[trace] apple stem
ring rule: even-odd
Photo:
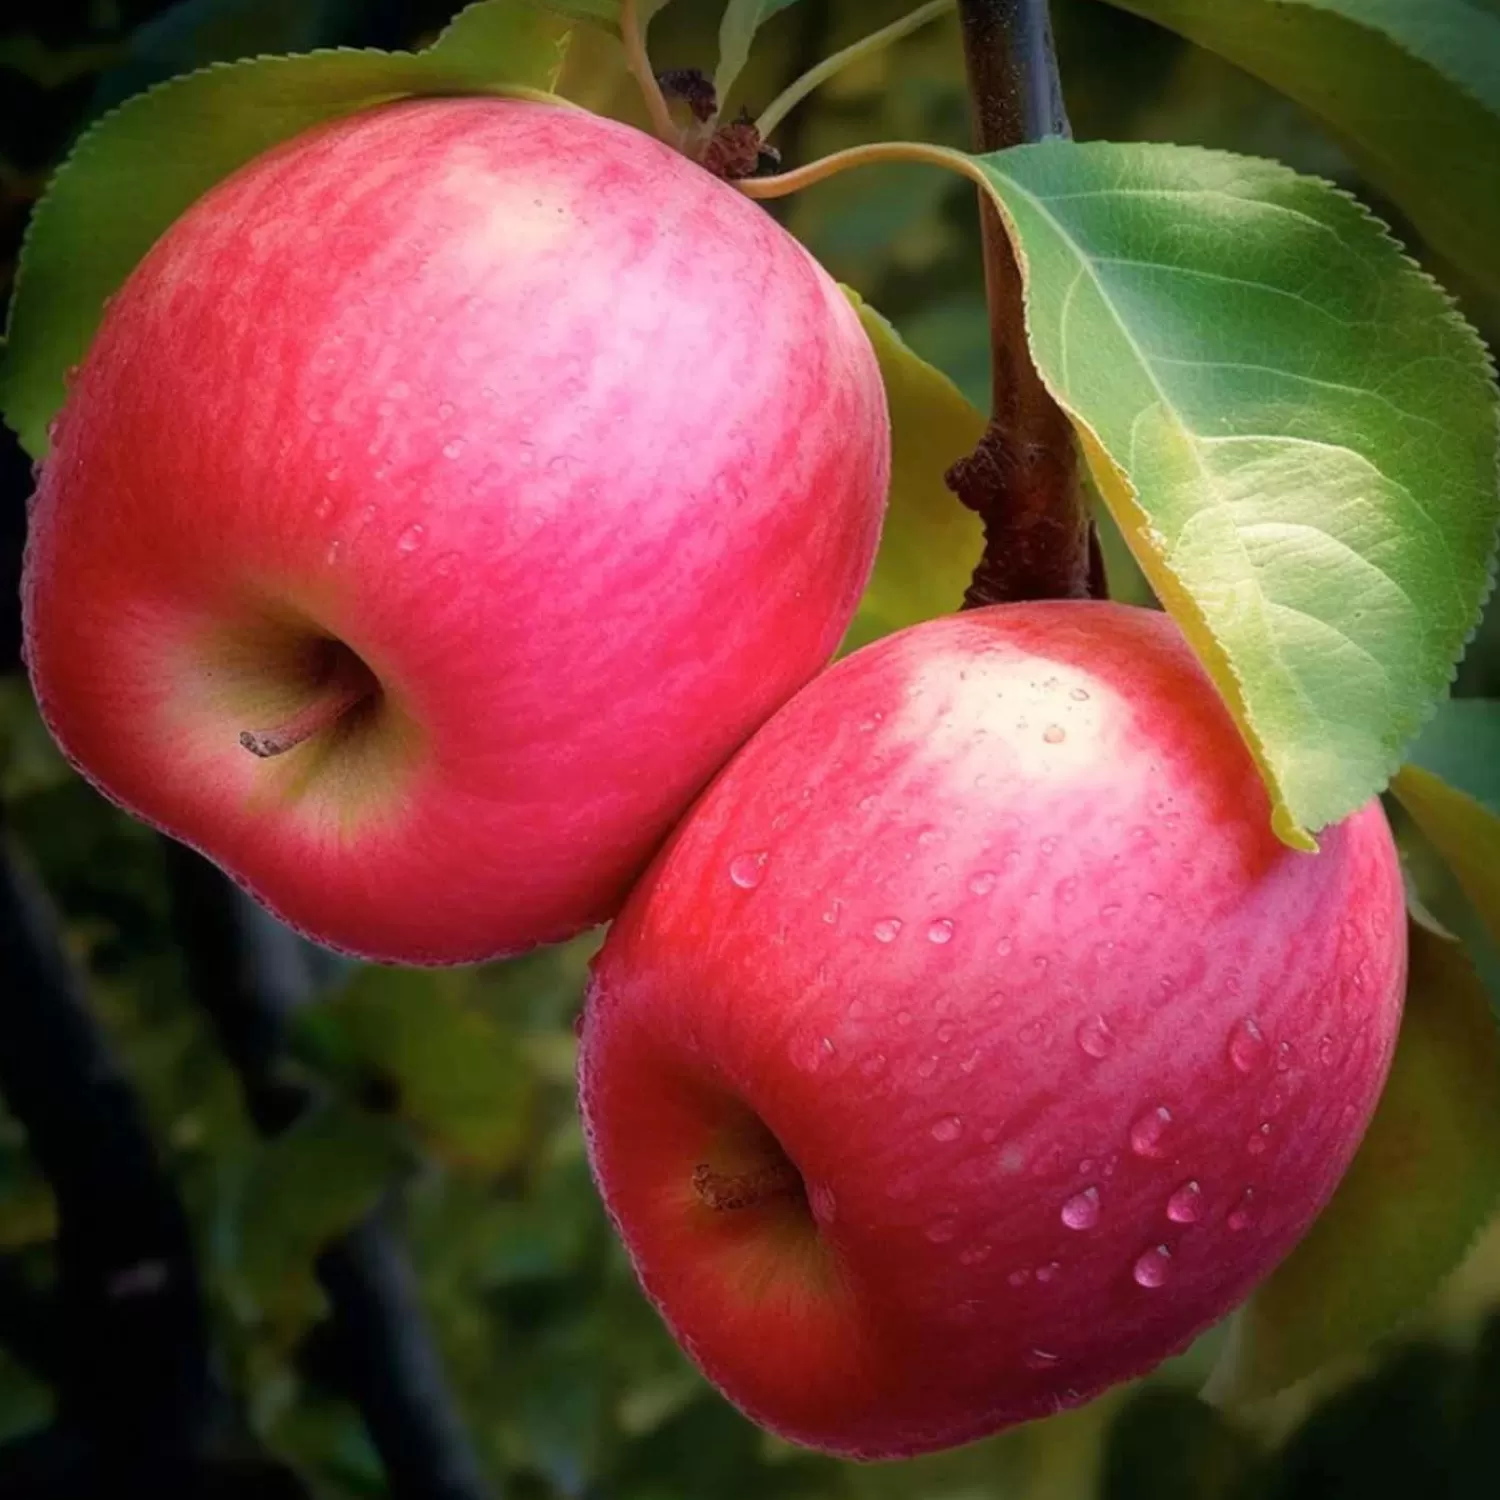
[[[734,1211],[758,1207],[773,1200],[801,1196],[804,1190],[801,1176],[789,1161],[782,1160],[747,1172],[739,1173],[721,1172],[703,1163],[693,1171],[692,1182],[694,1189],[704,1204],[715,1211]]]
[[[340,660],[319,688],[317,697],[281,724],[268,729],[242,731],[239,735],[240,746],[261,758],[271,758],[284,754],[335,724],[354,708],[371,697],[377,689],[372,673],[351,653],[341,652]]]
[[[989,194],[980,194],[986,287],[991,331],[992,411],[989,427],[974,454],[953,465],[946,476],[949,487],[984,522],[985,548],[964,601],[965,609],[1020,600],[1103,596],[1105,581],[1082,485],[1078,451],[1069,420],[1045,388],[1031,356],[1026,331],[1022,276],[1007,232]],[[976,143],[983,153],[1071,134],[1060,84],[1047,0],[958,0]]]
[[[646,43],[646,31],[639,18],[637,0],[621,0],[619,25],[628,68],[636,80],[654,133],[667,144],[680,149],[680,137],[660,84],[650,64]]]

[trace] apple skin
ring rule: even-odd
[[[165,233],[114,298],[60,417],[35,501],[24,588],[27,658],[42,713],[67,754],[106,794],[215,860],[287,921],[332,946],[387,960],[446,963],[514,953],[606,920],[691,799],[745,738],[831,657],[858,603],[877,545],[890,463],[885,397],[872,349],[843,295],[798,243],[735,190],[634,129],[559,105],[471,98],[394,104],[320,128],[271,151],[214,188]],[[297,715],[349,651],[376,677],[379,699],[275,761],[246,754],[237,736]]]
[[[1272,836],[1267,794],[1219,696],[1166,615],[1101,602],[1009,605],[924,624],[859,651],[803,690],[729,763],[638,885],[596,961],[581,1035],[581,1098],[594,1174],[647,1292],[701,1369],[752,1418],[799,1443],[862,1459],[904,1456],[957,1444],[1078,1402],[1163,1360],[1242,1299],[1302,1235],[1346,1169],[1377,1102],[1398,1032],[1407,956],[1402,883],[1389,830],[1377,802],[1323,833],[1319,855],[1294,853]],[[725,1209],[694,1187],[706,1167],[745,1181],[778,1160],[777,1142],[801,1177],[801,1192]]]

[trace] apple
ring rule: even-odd
[[[889,471],[888,421],[877,363],[855,315],[828,275],[764,211],[675,152],[631,128],[561,105],[467,97],[391,104],[314,130],[260,157],[206,194],[163,235],[112,301],[62,412],[35,500],[24,590],[28,666],[47,723],[69,756],[109,797],[213,858],[288,922],[330,945],[387,960],[442,963],[514,953],[607,919],[684,808],[742,740],[830,658],[857,605],[877,544]]]
[[[728,764],[637,886],[596,961],[581,1033],[581,1100],[595,1178],[647,1292],[701,1369],[751,1417],[798,1443],[861,1458],[905,1456],[959,1443],[1079,1401],[1157,1364],[1242,1299],[1303,1234],[1348,1165],[1378,1098],[1396,1038],[1405,978],[1404,892],[1390,833],[1376,802],[1322,834],[1320,854],[1294,853],[1272,835],[1267,794],[1229,714],[1176,628],[1163,614],[1102,602],[1007,605],[919,625],[853,655],[800,692]]]

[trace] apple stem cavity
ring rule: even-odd
[[[748,1171],[736,1173],[719,1171],[707,1164],[697,1165],[692,1176],[692,1185],[700,1200],[710,1209],[721,1212],[756,1208],[777,1200],[802,1197],[805,1193],[802,1178],[790,1161],[783,1159]]]
[[[317,696],[279,725],[267,729],[242,731],[239,735],[239,745],[256,756],[267,760],[284,754],[334,726],[353,710],[376,696],[379,683],[360,659],[345,648],[339,647],[331,668],[319,684]]]
[[[989,427],[974,453],[950,467],[946,482],[964,505],[978,514],[984,526],[985,549],[964,599],[964,608],[1039,599],[1081,599],[1104,596],[1103,566],[1081,483],[1078,451],[1068,419],[1046,389],[1033,363],[1026,332],[1022,277],[1006,229],[989,195],[981,192],[982,233],[991,334],[992,410]],[[1047,0],[958,0],[977,148],[986,153],[1071,133],[1060,84]]]

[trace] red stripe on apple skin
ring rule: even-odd
[[[1406,967],[1402,887],[1390,834],[1376,803],[1322,834],[1319,855],[1291,852],[1272,835],[1266,793],[1221,701],[1167,617],[1106,603],[1014,605],[928,623],[859,652],[800,693],[732,760],[645,875],[598,957],[583,1033],[580,1083],[596,1177],[649,1293],[710,1377],[752,1416],[801,1443],[861,1457],[899,1456],[951,1445],[1056,1409],[1151,1367],[1231,1308],[1296,1242],[1347,1166],[1379,1094],[1397,1034]],[[802,1174],[832,1275],[821,1320],[802,1304],[784,1329],[770,1329],[757,1295],[704,1238],[689,1186],[692,1127],[674,1098],[706,1094],[757,1114]]]
[[[762,210],[654,140],[580,111],[512,101],[456,99],[396,104],[308,133],[222,182],[169,230],[114,299],[64,410],[39,488],[25,590],[29,660],[46,718],[68,753],[109,795],[218,860],[289,920],[331,944],[390,960],[455,961],[517,951],[606,919],[687,802],[744,738],[831,656],[857,604],[877,543],[888,471],[888,425],[878,368],[856,318],[827,276]],[[332,744],[314,773],[312,745],[257,763],[237,738],[301,711],[303,685],[254,656],[257,633],[295,627],[341,641],[374,672],[399,743],[349,761]]]

